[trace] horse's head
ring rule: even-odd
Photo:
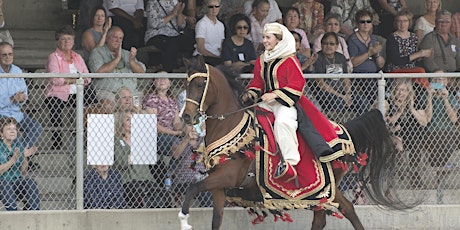
[[[188,73],[186,91],[187,95],[186,100],[186,105],[182,117],[187,124],[195,124],[199,123],[199,119],[205,112],[209,106],[209,102],[213,95],[208,95],[209,77],[209,66],[205,64],[204,60],[202,56],[198,56],[190,59],[184,59],[184,62],[187,69],[187,75]]]

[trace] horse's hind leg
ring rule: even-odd
[[[220,227],[222,223],[223,217],[223,210],[226,198],[225,197],[225,193],[223,189],[219,189],[219,190],[211,190],[213,202],[213,209],[212,226],[212,230],[218,230]]]
[[[355,230],[364,230],[364,227],[358,217],[355,211],[353,204],[344,197],[342,193],[337,188],[336,190],[336,195],[335,202],[339,203],[339,206],[340,210],[345,217],[350,221],[353,226]]]
[[[320,210],[318,211],[314,211],[314,217],[312,222],[312,226],[311,229],[314,230],[320,230],[324,228],[326,224],[326,214],[324,210]]]

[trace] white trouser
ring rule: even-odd
[[[297,112],[295,107],[288,107],[283,105],[276,101],[268,103],[266,102],[259,104],[260,107],[270,111],[274,113],[275,118],[274,127],[274,135],[279,147],[285,161],[289,163],[293,166],[297,165],[300,160],[300,155],[298,151],[298,141],[297,137],[296,132],[298,126],[297,117]]]

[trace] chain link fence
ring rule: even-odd
[[[167,105],[179,108],[184,104],[185,74],[149,74],[137,75],[137,89],[133,92],[118,92],[114,104],[104,103],[104,97],[96,103],[94,94],[86,90],[83,102],[85,114],[82,147],[84,155],[82,165],[78,164],[77,138],[80,134],[76,127],[77,121],[77,99],[73,96],[66,102],[45,96],[46,90],[53,78],[45,78],[41,74],[24,75],[29,90],[28,101],[22,108],[23,112],[40,123],[43,130],[37,143],[38,151],[30,160],[28,177],[33,178],[39,186],[41,210],[58,210],[79,209],[78,203],[83,199],[83,208],[163,208],[180,207],[188,184],[201,179],[203,167],[198,165],[192,169],[192,143],[178,135],[163,135],[165,131],[157,126],[153,112],[171,118],[176,114],[161,114],[160,109]],[[398,183],[393,185],[403,200],[422,196],[424,204],[459,204],[460,179],[457,175],[460,171],[460,157],[457,138],[459,130],[458,119],[460,92],[457,78],[433,78],[432,88],[425,89],[427,83],[419,84],[406,78],[385,80],[385,109],[390,129],[398,137],[396,141],[402,148],[395,160],[397,166],[390,176],[395,177]],[[340,123],[346,122],[378,105],[378,80],[349,75],[357,78],[343,78],[347,75],[306,75],[307,81],[305,93],[330,119]],[[359,187],[360,183],[353,173],[348,173],[339,186],[346,196],[356,204],[369,204]],[[154,79],[170,78],[170,84],[167,96],[175,101],[152,97],[152,93],[164,86],[154,84]],[[208,207],[212,205],[211,195],[207,192],[199,195],[193,202],[192,207]],[[248,85],[250,75],[243,75],[241,82]],[[18,202],[20,207],[27,206],[19,195]],[[100,75],[85,75],[97,81]],[[118,112],[127,108],[132,112]],[[141,111],[137,105],[145,106]],[[101,174],[108,179],[101,180]],[[428,114],[431,106],[433,114]]]

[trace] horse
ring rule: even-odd
[[[244,108],[239,97],[244,90],[243,86],[234,78],[240,74],[224,69],[219,69],[205,64],[202,58],[185,59],[188,77],[186,105],[181,118],[188,124],[197,124],[204,115],[206,124],[206,131],[205,144],[215,143],[225,139],[246,116],[248,109]],[[394,166],[393,160],[397,151],[380,110],[372,110],[363,115],[348,122],[344,126],[351,137],[356,153],[364,152],[368,154],[367,164],[361,167],[359,175],[364,190],[371,201],[380,206],[398,210],[414,207],[399,200],[392,190],[392,178],[387,176]],[[213,206],[212,229],[220,229],[223,217],[223,210],[229,191],[237,189],[245,200],[261,200],[260,191],[255,178],[249,176],[254,170],[254,158],[245,156],[248,149],[238,150],[242,145],[238,143],[228,143],[229,148],[222,150],[227,157],[225,162],[214,162],[207,172],[208,176],[204,179],[189,186],[186,191],[181,210],[178,215],[181,225],[181,229],[193,229],[188,223],[190,202],[198,193],[209,190],[212,194]],[[358,217],[351,202],[346,199],[338,188],[338,182],[333,188],[335,195],[333,202],[338,203],[338,209],[351,223],[355,229],[365,229]],[[332,213],[317,206],[309,207],[315,211],[311,229],[323,229],[326,224],[326,215]],[[342,165],[342,167],[334,167],[333,176],[337,182],[350,170]],[[357,156],[347,155],[344,159],[345,164],[352,164],[357,161]],[[270,212],[285,220],[291,217],[282,214],[279,210],[269,208]],[[208,150],[203,157],[208,157]],[[258,139],[257,135],[254,139]]]

